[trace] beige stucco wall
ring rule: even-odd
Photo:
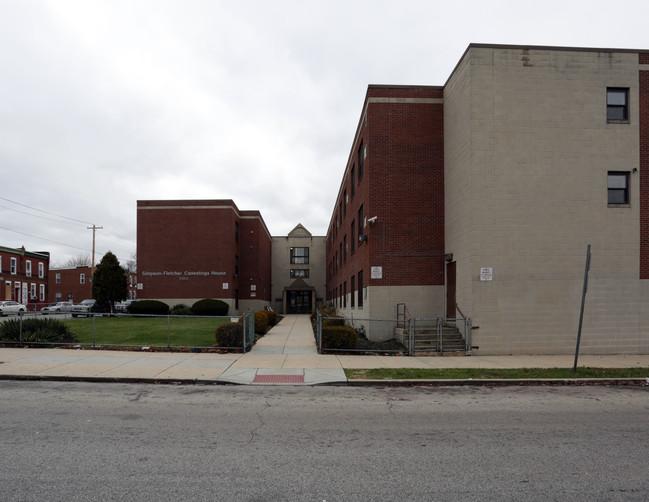
[[[272,237],[272,308],[278,312],[283,312],[282,300],[284,288],[291,285],[296,279],[290,277],[290,269],[309,269],[309,277],[303,280],[309,285],[315,287],[316,299],[325,299],[325,292],[326,272],[325,268],[326,258],[326,238],[322,236],[313,236],[302,225],[298,225],[290,232],[288,236]],[[290,260],[290,247],[309,247],[309,265],[291,265]]]
[[[479,346],[478,354],[501,353],[569,353],[574,352],[587,244],[592,244],[592,261],[581,347],[584,353],[648,352],[647,306],[647,281],[639,281],[639,179],[637,173],[630,174],[630,207],[607,207],[607,171],[631,171],[638,166],[638,54],[609,52],[479,47],[470,49],[445,88],[446,218],[446,251],[454,254],[457,265],[457,302],[474,323],[473,344]],[[630,87],[630,124],[606,124],[606,87]],[[493,281],[480,282],[480,267],[493,267]]]
[[[444,286],[369,286],[364,288],[364,294],[363,307],[359,308],[355,300],[355,307],[351,308],[351,293],[347,293],[346,306],[337,307],[337,313],[359,324],[364,326],[368,339],[375,341],[383,341],[393,338],[397,319],[397,303],[406,303],[411,318],[426,319],[440,315],[444,308],[445,292]],[[340,304],[346,305],[341,299]]]

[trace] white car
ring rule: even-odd
[[[4,316],[12,314],[18,314],[26,312],[26,306],[17,302],[13,301],[2,301],[0,304],[0,316]]]
[[[44,315],[50,314],[65,313],[72,311],[73,304],[70,302],[57,302],[49,305],[41,309],[41,313]]]

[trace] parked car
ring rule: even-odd
[[[130,306],[133,302],[133,300],[126,300],[126,301],[115,303],[114,307],[116,312],[125,313],[127,313]]]
[[[12,314],[18,314],[26,312],[27,309],[25,305],[19,303],[14,301],[2,301],[0,304],[0,316],[4,316]]]
[[[44,315],[51,314],[63,313],[67,313],[71,311],[74,306],[72,302],[55,302],[41,309],[41,313]]]
[[[97,303],[96,299],[86,299],[76,305],[73,305],[71,312],[72,317],[79,317],[77,316],[86,317],[90,316],[94,313],[105,313],[110,311],[109,306],[106,304]]]

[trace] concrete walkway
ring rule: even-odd
[[[16,348],[0,348],[0,379],[23,378],[113,381],[141,381],[203,383],[227,383],[261,385],[306,385],[347,383],[344,369],[401,368],[534,368],[573,367],[574,357],[570,355],[550,356],[474,356],[416,357],[359,355],[318,355],[308,315],[289,315],[273,328],[247,354],[182,353],[43,348],[34,349]],[[649,369],[649,355],[617,355],[603,356],[583,355],[579,357],[579,366],[615,368],[641,367]]]

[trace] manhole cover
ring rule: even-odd
[[[255,383],[304,383],[304,375],[256,375],[253,381]]]

